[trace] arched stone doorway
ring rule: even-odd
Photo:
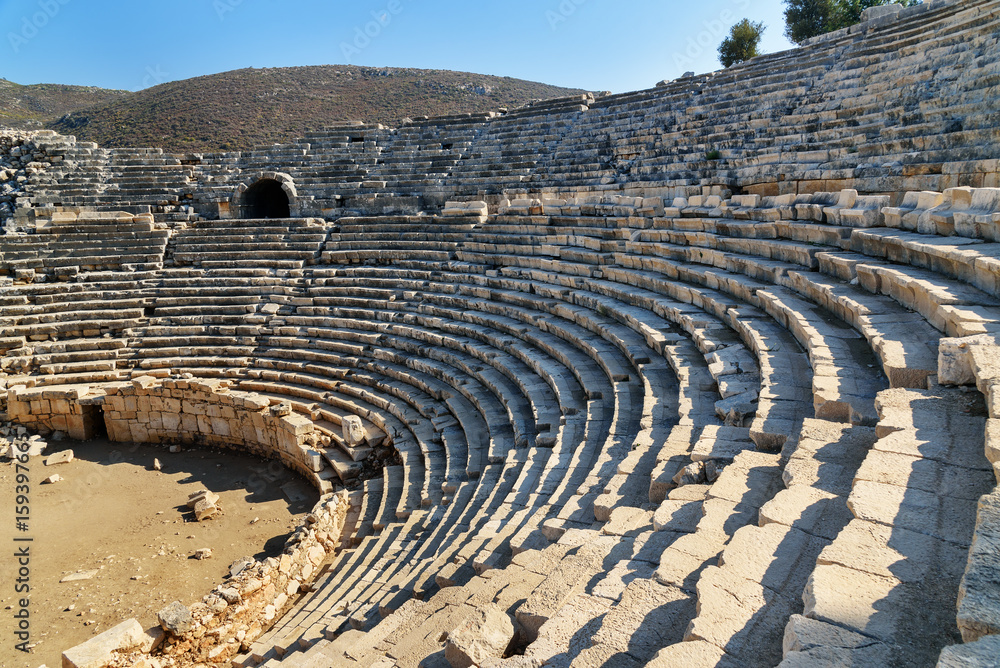
[[[263,172],[246,179],[236,187],[229,204],[228,215],[223,215],[224,218],[257,219],[292,218],[300,216],[298,196],[292,176],[278,172]]]
[[[287,218],[291,217],[290,202],[288,195],[280,182],[272,179],[261,179],[248,188],[243,195],[240,218],[247,219],[266,219]]]

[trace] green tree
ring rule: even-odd
[[[760,55],[759,48],[760,41],[766,26],[761,22],[753,22],[745,18],[731,27],[729,36],[721,43],[718,49],[720,61],[724,67],[729,67]]]
[[[784,0],[785,6],[786,35],[791,41],[800,44],[807,39],[856,24],[860,21],[863,11],[871,7],[889,4],[896,2],[905,6],[920,4],[923,0]]]
[[[837,0],[785,0],[785,16],[786,26],[785,35],[793,42],[800,44],[807,39],[837,29],[832,27],[835,23],[838,12]]]
[[[838,0],[837,4],[839,5],[838,12],[836,29],[851,26],[861,21],[861,16],[864,10],[876,6],[897,3],[906,6],[912,6],[920,4],[921,0]]]

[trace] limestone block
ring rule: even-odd
[[[209,501],[206,499],[202,499],[197,502],[194,508],[195,516],[198,522],[213,518],[219,513],[219,509],[214,503]]]
[[[113,658],[113,653],[120,650],[128,650],[142,646],[147,640],[147,634],[137,620],[130,619],[92,638],[86,642],[63,652],[62,659],[64,668],[104,668],[110,664]]]
[[[937,668],[995,668],[1000,666],[1000,635],[991,635],[974,642],[946,647],[941,653]]]
[[[987,635],[1000,635],[1000,494],[995,492],[980,498],[975,537],[969,552],[967,567],[959,589],[958,624],[965,642],[973,642]]]
[[[869,637],[834,625],[795,614],[790,616],[785,632],[783,644],[785,659],[780,665],[783,668],[802,668],[818,666],[854,666],[858,668],[880,668],[890,664],[890,659],[896,655],[888,646]]]
[[[159,611],[158,615],[158,619],[163,630],[177,636],[181,636],[187,633],[193,629],[195,622],[190,610],[180,602],[174,602]]]
[[[681,666],[695,668],[740,668],[746,664],[742,661],[727,655],[724,650],[709,642],[702,640],[692,640],[673,644],[661,650],[646,664],[647,668],[675,668]]]
[[[461,624],[449,633],[445,649],[445,658],[453,668],[467,668],[480,665],[490,658],[501,658],[515,638],[515,624],[507,613],[493,602],[477,609],[467,608],[468,612]]]
[[[710,566],[701,574],[697,587],[698,613],[688,627],[684,640],[703,640],[726,648],[727,652],[745,660],[752,656],[760,665],[776,665],[782,657],[776,643],[783,635],[785,623],[789,615],[797,611],[798,601],[784,597],[757,582],[726,574],[720,567]]]
[[[342,432],[344,440],[351,446],[356,446],[362,444],[365,439],[365,431],[362,419],[355,415],[347,415],[342,420]]]
[[[70,463],[74,460],[74,454],[73,450],[64,450],[47,457],[45,461],[45,466],[51,466]]]
[[[218,495],[208,490],[201,490],[190,494],[187,503],[189,508],[194,509],[200,501],[205,501],[212,504],[217,504],[220,498]]]

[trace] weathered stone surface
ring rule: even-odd
[[[187,503],[188,507],[192,509],[196,508],[199,502],[204,501],[211,505],[217,504],[220,498],[218,495],[208,490],[200,490],[189,495]]]
[[[47,457],[45,461],[45,466],[51,466],[70,463],[74,460],[74,454],[73,450],[64,450]]]
[[[713,644],[702,640],[694,640],[673,644],[661,650],[646,664],[647,668],[676,668],[682,666],[696,668],[736,668],[746,665],[735,658],[726,655],[725,651]]]
[[[206,499],[200,499],[194,507],[195,517],[198,522],[214,518],[220,511],[218,507],[213,503]]]
[[[488,658],[501,658],[514,639],[515,633],[514,623],[510,616],[494,604],[488,604],[477,609],[467,608],[465,620],[456,628],[449,632],[445,648],[445,657],[452,668],[467,668],[471,666],[480,665]]]
[[[162,628],[167,632],[177,636],[181,636],[191,631],[194,627],[194,620],[189,609],[180,602],[174,602],[159,611],[158,615],[158,619]]]
[[[870,22],[810,41],[805,50],[745,64],[735,77],[694,77],[626,97],[584,95],[542,102],[501,115],[416,119],[391,129],[374,124],[337,125],[291,144],[206,156],[128,149],[108,151],[70,137],[0,133],[1,391],[10,416],[41,434],[79,434],[103,420],[111,440],[232,448],[280,460],[325,494],[384,470],[388,484],[352,491],[349,517],[305,522],[279,559],[236,574],[229,588],[255,623],[198,657],[219,664],[249,651],[255,663],[294,664],[325,623],[391,624],[403,598],[419,595],[424,619],[377,638],[356,663],[442,664],[443,639],[460,606],[490,603],[525,620],[524,641],[547,626],[572,652],[546,644],[547,658],[587,667],[641,664],[648,649],[691,626],[690,660],[775,663],[775,620],[797,608],[806,572],[808,611],[835,627],[857,626],[872,645],[832,637],[795,647],[785,661],[875,665],[886,648],[926,666],[940,647],[956,641],[953,603],[967,562],[959,619],[966,633],[993,632],[996,544],[987,526],[971,522],[971,504],[992,487],[998,427],[984,424],[977,388],[1000,419],[1000,365],[995,352],[1000,319],[1000,173],[988,94],[995,81],[998,15],[991,0],[964,0],[868,11]],[[257,646],[264,628],[337,547],[352,548],[304,605],[345,604],[283,621]],[[568,536],[580,550],[599,540],[603,553],[589,560],[513,555]],[[260,184],[269,186],[292,219],[255,220]],[[642,583],[678,593],[680,614],[640,617],[658,595]],[[880,441],[866,444],[847,426],[821,428],[809,415],[873,425]],[[205,497],[191,505],[203,520],[218,502]],[[873,395],[885,382],[912,391]],[[967,393],[937,383],[968,383]],[[685,609],[701,593],[699,613]],[[433,595],[434,577],[449,590]]]
[[[965,642],[973,642],[987,635],[1000,635],[1000,493],[995,492],[980,499],[975,537],[969,551],[966,569],[961,581],[958,597],[958,625]]]
[[[112,662],[115,652],[119,650],[127,650],[141,646],[147,639],[147,634],[137,620],[129,619],[79,645],[63,652],[62,659],[64,668],[104,668]]]
[[[362,444],[366,436],[362,420],[359,416],[350,415],[344,417],[342,421],[342,426],[343,438],[349,445],[354,446]]]
[[[1000,635],[988,635],[974,642],[947,647],[943,650],[936,668],[1000,668]]]

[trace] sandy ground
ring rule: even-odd
[[[280,554],[285,538],[319,499],[313,487],[279,464],[230,453],[194,449],[171,455],[166,448],[92,442],[51,442],[45,455],[71,448],[77,458],[71,463],[47,467],[41,457],[31,460],[30,523],[28,532],[17,531],[14,513],[16,489],[14,464],[0,464],[0,664],[4,668],[61,667],[61,652],[133,616],[145,627],[156,625],[156,612],[175,599],[190,605],[223,580],[230,564],[243,556],[265,557]],[[14,614],[18,609],[16,549],[30,545],[30,655],[16,650]],[[206,488],[220,495],[221,517],[201,523],[196,522],[185,504],[189,493]],[[69,573],[97,569],[92,580],[59,583]],[[192,555],[200,548],[212,548],[212,559],[196,560]],[[40,486],[41,480],[57,472],[64,481]],[[162,462],[162,472],[153,471],[154,457]],[[32,537],[31,543],[15,542],[16,538]]]

